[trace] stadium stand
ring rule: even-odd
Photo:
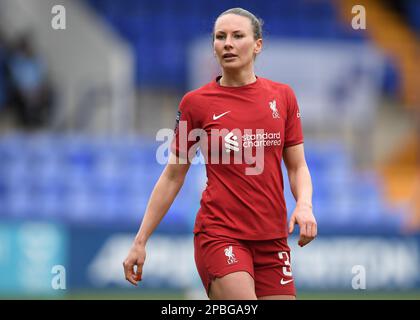
[[[186,61],[189,43],[197,37],[203,35],[208,35],[210,45],[213,21],[218,14],[227,8],[237,6],[238,2],[233,1],[219,2],[198,2],[187,0],[180,0],[175,3],[168,0],[159,0],[151,2],[130,0],[116,3],[111,1],[87,0],[89,4],[128,41],[132,44],[136,51],[137,65],[136,78],[139,86],[166,86],[185,90],[187,71]],[[328,39],[345,39],[357,41],[366,41],[366,34],[352,32],[340,22],[340,18],[336,14],[337,10],[332,1],[300,1],[269,1],[265,2],[245,1],[240,3],[259,15],[263,16],[266,26],[266,37],[276,37]]]
[[[351,288],[350,272],[354,265],[366,265],[370,285],[379,289],[420,289],[418,266],[420,242],[420,170],[418,83],[418,56],[414,55],[420,29],[420,1],[362,0],[368,11],[368,30],[353,30],[350,24],[353,1],[315,0],[276,1],[138,0],[98,0],[62,1],[67,10],[69,29],[64,31],[53,30],[46,22],[50,19],[54,0],[0,0],[0,244],[10,244],[10,255],[0,260],[0,295],[38,293],[71,296],[74,288],[102,290],[116,287],[123,292],[127,287],[121,271],[121,261],[143,214],[151,192],[164,167],[156,159],[157,148],[156,133],[160,128],[173,127],[180,98],[190,89],[192,45],[196,42],[208,40],[210,52],[213,21],[223,10],[240,5],[265,19],[265,40],[284,39],[312,45],[323,54],[331,44],[338,47],[343,43],[377,49],[385,59],[378,86],[371,86],[374,98],[378,95],[382,100],[353,121],[327,121],[321,116],[321,127],[305,128],[305,152],[314,187],[313,204],[319,232],[317,240],[302,251],[294,247],[294,273],[301,287],[312,290],[352,290],[353,297],[360,298],[360,292]],[[140,289],[194,289],[194,268],[190,236],[206,179],[204,165],[192,165],[179,195],[160,225],[156,237],[149,242],[153,250],[148,261],[149,273]],[[28,30],[35,34],[31,41],[53,86],[57,91],[57,99],[52,102],[57,116],[29,130],[10,117],[14,104],[9,71],[14,52],[12,44]],[[355,59],[347,63],[342,82],[320,77],[319,91],[325,90],[328,102],[340,111],[349,106],[341,102],[359,88],[353,85],[367,73],[377,74],[365,66],[352,50]],[[68,268],[70,291],[51,291],[51,266],[58,261]],[[295,206],[286,171],[283,164],[285,198],[289,217]],[[23,272],[27,272],[27,264],[32,266],[34,283],[19,282]],[[310,70],[297,69],[303,83]],[[291,246],[297,246],[296,232],[290,238]],[[301,89],[300,98],[310,96]],[[20,76],[18,62],[15,75]]]
[[[1,167],[0,196],[2,216],[64,219],[73,223],[112,222],[116,221],[132,223],[144,209],[152,187],[162,169],[154,159],[156,144],[144,137],[119,141],[117,137],[113,143],[86,135],[76,136],[56,135],[51,133],[39,136],[12,134],[1,137]],[[137,87],[170,88],[184,93],[188,77],[186,62],[189,43],[197,37],[208,36],[210,41],[212,19],[225,8],[236,5],[235,0],[226,3],[183,0],[175,2],[169,0],[143,1],[130,0],[122,2],[103,0],[86,0],[87,4],[128,41],[135,52]],[[319,206],[318,213],[320,225],[377,225],[402,227],[404,218],[399,212],[405,210],[387,204],[387,196],[383,188],[382,176],[373,172],[361,173],[353,162],[349,151],[337,144],[315,142],[307,147],[308,160],[315,184],[314,204]],[[370,41],[366,32],[354,32],[340,20],[340,7],[328,0],[316,1],[299,0],[258,2],[252,1],[241,3],[257,14],[263,16],[267,26],[266,38],[282,37],[303,39],[342,40],[361,42]],[[383,81],[384,94],[397,92],[399,87],[398,72],[393,64],[389,62]],[[190,224],[190,217],[194,215],[194,209],[175,206],[174,221]],[[418,20],[418,6],[413,2],[407,2],[403,8],[407,14],[409,23],[415,28]],[[0,82],[0,98],[5,99],[5,82],[3,73]],[[199,197],[196,192],[185,192],[186,196]],[[290,193],[287,197],[290,209],[293,202]],[[190,203],[191,199],[181,203]]]
[[[137,223],[146,206],[149,195],[163,168],[156,162],[155,153],[158,145],[140,137],[111,141],[105,138],[94,138],[86,136],[28,135],[12,135],[0,137],[0,203],[2,203],[2,216],[12,218],[28,218],[63,221],[79,224],[102,224],[115,223],[132,225]],[[340,228],[341,230],[364,229],[372,231],[373,228],[401,231],[404,226],[403,208],[391,208],[385,197],[381,177],[372,172],[362,173],[356,169],[348,152],[338,143],[320,144],[307,142],[307,159],[315,186],[314,203],[319,225],[323,228]],[[187,232],[194,219],[200,196],[204,170],[204,166],[193,166],[189,175],[190,183],[185,184],[179,197],[182,201],[176,202],[164,222],[168,226],[178,225]],[[290,214],[294,207],[294,200],[289,190],[287,175],[285,179],[287,201]]]

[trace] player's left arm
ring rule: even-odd
[[[300,229],[300,236],[298,244],[302,247],[312,241],[317,236],[317,224],[312,209],[312,185],[310,173],[305,159],[303,142],[300,144],[288,147],[283,150],[283,157],[285,165],[287,169],[291,190],[296,200],[296,206],[289,221],[289,233],[292,233],[294,229],[294,225],[297,223]]]

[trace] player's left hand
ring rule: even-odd
[[[297,205],[290,219],[289,226],[289,234],[293,233],[295,223],[299,224],[300,232],[300,237],[298,243],[299,246],[303,247],[314,239],[317,235],[317,223],[312,211],[312,206],[305,204],[297,204]]]

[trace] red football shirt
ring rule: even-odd
[[[284,186],[281,165],[283,148],[303,143],[303,136],[298,105],[294,93],[289,86],[258,77],[254,83],[239,87],[228,87],[222,86],[217,82],[219,78],[198,89],[187,93],[180,103],[174,139],[171,146],[172,152],[182,158],[186,158],[188,153],[193,154],[198,146],[206,159],[207,185],[203,192],[194,228],[194,233],[203,232],[219,235],[223,235],[239,239],[262,240],[287,237],[287,212],[283,190]],[[191,134],[187,142],[186,134]]]

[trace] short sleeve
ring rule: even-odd
[[[192,131],[199,128],[199,115],[193,110],[196,110],[192,100],[187,94],[183,98],[180,103],[179,108],[177,113],[173,139],[171,143],[171,151],[178,157],[186,159],[189,152],[191,156],[188,158],[191,160],[195,154],[197,146],[197,142],[201,139]],[[190,148],[195,147],[193,150]]]
[[[284,147],[287,147],[303,143],[304,140],[302,127],[301,122],[301,116],[296,97],[293,91],[290,87],[287,87],[287,102],[288,100],[287,109],[287,116],[285,130],[285,140]]]

